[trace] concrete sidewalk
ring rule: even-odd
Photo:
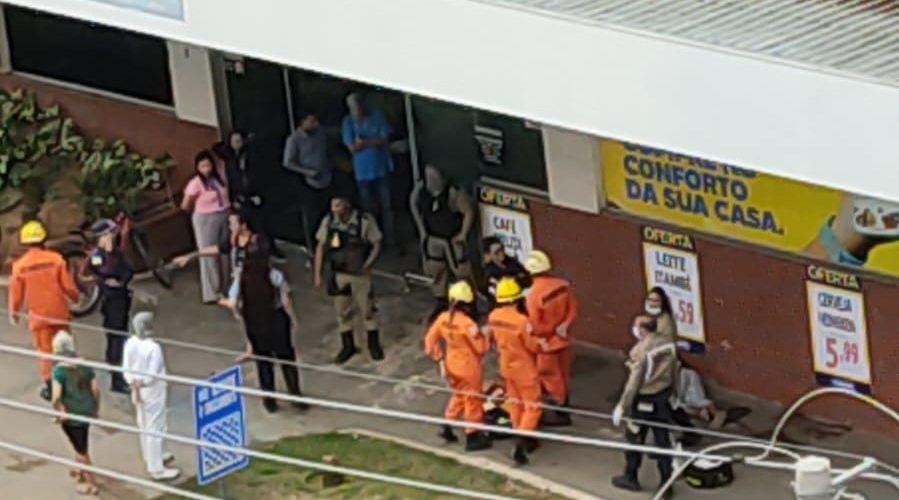
[[[432,362],[421,354],[422,317],[431,305],[425,290],[403,294],[396,282],[378,281],[376,285],[387,359],[376,366],[363,352],[346,365],[345,370],[437,384],[441,383]],[[174,291],[164,291],[152,282],[140,282],[140,290],[157,296],[157,335],[239,351],[244,347],[242,330],[229,313],[200,303],[195,269],[178,273]],[[298,434],[361,427],[436,447],[443,446],[433,427],[409,422],[314,408],[302,415],[285,406],[276,415],[266,415],[258,401],[248,400],[250,435],[254,441],[267,441]],[[528,471],[603,499],[647,499],[650,493],[628,494],[610,487],[610,478],[622,472],[623,456],[619,452],[547,442],[534,456]],[[390,384],[319,371],[302,370],[303,389],[311,396],[440,416],[446,395],[414,388],[407,384]],[[329,299],[309,285],[310,279],[299,254],[292,254],[288,272],[301,322],[296,342],[302,361],[326,366],[338,348],[333,311]],[[609,413],[624,376],[620,355],[579,346],[573,368],[573,403],[578,407]],[[63,467],[0,452],[0,481],[5,498],[54,499],[77,498]],[[713,492],[698,492],[681,483],[677,487],[678,499],[733,498],[752,500],[791,499],[788,474],[737,466],[737,479],[731,487]],[[71,452],[60,430],[45,418],[0,408],[0,439],[69,457]],[[98,465],[143,476],[136,435],[93,429],[92,453]],[[811,435],[799,424],[787,429],[791,438],[868,454],[899,463],[899,443],[857,433],[827,441]],[[38,404],[35,360],[3,355],[0,395]],[[233,363],[232,357],[170,347],[165,350],[170,373],[202,378]],[[726,406],[739,403],[754,409],[744,422],[748,427],[725,430],[762,434],[772,427],[780,408],[751,399],[717,391],[715,398]],[[170,433],[193,436],[191,396],[189,387],[173,386],[170,395]],[[605,420],[579,417],[565,433],[619,440],[622,434]],[[74,328],[81,354],[88,359],[102,360],[104,340],[100,332]],[[134,421],[128,399],[105,394],[101,417],[130,424]],[[133,487],[103,480],[103,498],[131,499],[150,495]],[[193,473],[195,457],[191,446],[170,445],[186,475]],[[500,441],[493,450],[477,455],[508,465],[511,443]],[[3,325],[0,330],[4,342],[28,346],[28,333]],[[895,498],[896,492],[877,485],[862,488],[871,499]],[[645,463],[641,481],[648,490],[658,485],[653,462]],[[256,385],[255,369],[248,363],[243,370],[248,384]],[[94,316],[87,321],[96,325],[100,319]]]

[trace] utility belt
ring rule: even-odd
[[[643,420],[648,420],[671,423],[673,419],[670,400],[674,390],[670,387],[656,393],[650,394],[638,394],[634,399],[632,411],[635,418]]]
[[[429,235],[424,238],[421,251],[423,256],[429,260],[436,260],[441,261],[448,258],[450,267],[455,269],[460,265],[468,262],[465,242],[460,244],[461,248],[457,255],[456,245],[449,237],[445,238],[437,235]],[[444,252],[434,253],[430,252],[432,241],[436,241],[445,245],[448,251]]]

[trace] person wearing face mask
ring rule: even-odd
[[[446,179],[443,173],[436,166],[428,164],[424,169],[423,181],[418,184],[412,192],[410,198],[411,212],[420,236],[424,275],[432,279],[432,293],[436,300],[435,308],[428,318],[429,322],[447,306],[447,284],[453,280],[462,280],[470,278],[471,272],[466,243],[472,228],[475,214],[471,201],[465,191]]]
[[[300,114],[302,119],[297,127],[287,139],[284,147],[283,168],[303,176],[300,192],[305,243],[311,248],[314,243],[314,225],[326,215],[332,189],[332,166],[328,153],[327,135],[314,112],[310,110]]]
[[[425,353],[439,363],[441,374],[448,384],[454,391],[445,409],[444,418],[455,421],[462,415],[467,423],[481,423],[484,417],[482,390],[483,382],[481,360],[489,347],[489,340],[481,331],[474,318],[474,292],[467,282],[461,281],[452,285],[447,292],[450,302],[447,310],[439,314],[425,335]],[[477,451],[491,448],[491,441],[485,433],[470,428],[465,430],[466,441],[465,451]],[[458,440],[451,427],[443,425],[440,435],[448,444]]]
[[[657,325],[656,329],[657,333],[673,341],[677,339],[677,327],[670,300],[665,290],[658,286],[651,288],[644,302],[644,312],[656,320]]]
[[[108,364],[117,366],[121,364],[124,346],[126,339],[122,333],[127,331],[132,298],[129,288],[129,284],[133,276],[133,270],[116,243],[119,227],[114,221],[107,219],[100,219],[92,225],[91,232],[97,239],[97,244],[88,259],[88,268],[99,287],[102,299],[103,328],[107,330],[105,359]],[[120,372],[112,371],[111,376],[111,391],[123,394],[129,393],[129,386]]]
[[[669,424],[673,422],[672,411],[670,404],[677,379],[677,355],[675,342],[665,334],[659,331],[657,319],[647,315],[636,316],[632,326],[632,334],[638,341],[630,352],[626,365],[629,370],[629,375],[620,399],[613,412],[613,425],[620,426],[624,417],[642,421]],[[663,448],[672,448],[670,432],[665,428],[634,423],[629,421],[626,425],[625,438],[630,444],[643,444],[651,427],[655,446]],[[617,488],[632,491],[641,491],[638,475],[642,460],[642,453],[627,450],[625,474],[613,478],[612,483]],[[668,480],[672,473],[672,458],[666,455],[656,457],[662,485]],[[664,497],[669,499],[672,489],[668,489]]]

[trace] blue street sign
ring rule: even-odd
[[[243,448],[247,447],[246,415],[242,393],[225,390],[196,386],[193,393],[195,428],[196,439],[217,444]],[[247,455],[198,446],[197,451],[197,482],[201,486],[211,483],[247,466],[250,460]],[[242,383],[242,370],[238,364],[212,376],[208,380],[212,383],[241,387]]]

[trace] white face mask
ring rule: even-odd
[[[642,333],[640,327],[636,325],[635,324],[632,328],[632,334],[637,340],[641,340],[642,336]]]
[[[660,306],[653,305],[648,302],[645,305],[645,312],[650,315],[656,316],[660,314],[661,314],[662,310]]]

